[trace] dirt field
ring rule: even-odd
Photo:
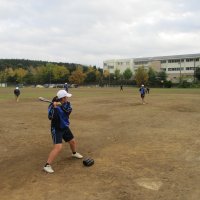
[[[0,93],[0,183],[0,199],[7,200],[115,200],[200,200],[200,96],[200,89],[187,90],[181,89],[151,89],[150,93],[146,98],[147,104],[141,105],[138,89],[124,88],[124,92],[120,92],[118,88],[79,88],[71,90],[73,96],[71,100],[73,111],[70,118],[72,130],[78,143],[78,151],[86,157],[93,157],[96,164],[89,168],[83,167],[82,160],[72,159],[68,144],[64,144],[63,150],[53,164],[55,174],[48,174],[42,171],[43,166],[52,147],[50,132],[50,122],[47,118],[47,103],[39,102],[36,97],[43,96],[49,98],[55,95],[57,89],[45,89],[23,88],[20,102],[15,103],[12,88],[5,89],[1,88]]]

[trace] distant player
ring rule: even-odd
[[[66,91],[67,93],[68,91],[68,87],[69,89],[68,84],[67,82],[66,84],[65,82],[64,87]]]
[[[144,85],[141,85],[140,89],[139,90],[141,96],[142,102],[142,104],[145,104],[144,97],[145,99],[145,89]]]
[[[16,101],[17,103],[19,100],[20,92],[19,87],[17,87],[14,89],[14,93]]]
[[[149,94],[150,88],[147,87],[146,89],[146,93]]]
[[[123,85],[121,83],[120,87],[120,91],[123,91]]]

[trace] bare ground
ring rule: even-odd
[[[42,168],[52,147],[50,132],[50,123],[47,117],[47,108],[48,104],[37,101],[36,96],[41,96],[40,92],[33,89],[24,89],[19,103],[15,103],[12,98],[0,101],[1,105],[0,110],[1,115],[0,122],[0,200],[66,200],[98,200],[102,199],[111,200],[159,200],[200,200],[200,105],[200,93],[186,92],[176,94],[176,92],[157,92],[153,90],[146,98],[147,104],[142,105],[137,91],[125,88],[125,92],[119,92],[119,88],[111,89],[80,88],[72,90],[73,96],[71,100],[73,111],[71,117],[71,128],[78,144],[78,151],[86,157],[93,157],[96,163],[91,167],[84,167],[81,160],[72,159],[68,144],[64,144],[63,150],[53,164],[55,174],[46,174]],[[47,94],[52,97],[56,93],[55,89],[49,89]],[[34,96],[26,96],[25,93],[35,93]],[[3,90],[0,95],[6,95],[7,91]]]

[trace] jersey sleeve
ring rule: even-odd
[[[53,119],[54,115],[54,108],[52,103],[51,103],[48,108],[48,119],[51,120]]]
[[[70,115],[72,111],[72,107],[70,103],[71,102],[68,102],[64,105],[62,105],[62,109],[69,115]]]

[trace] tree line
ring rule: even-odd
[[[101,86],[108,85],[120,85],[118,84],[127,85],[137,85],[139,86],[143,84],[148,85],[152,87],[171,87],[172,85],[171,81],[167,81],[167,75],[165,71],[161,71],[157,72],[153,68],[145,69],[142,65],[135,71],[134,75],[129,67],[122,74],[119,69],[115,69],[114,73],[110,73],[108,70],[104,70],[95,66],[86,66],[78,64],[62,63],[40,61],[36,61],[16,59],[0,59],[0,83],[19,84],[25,84],[29,85],[34,84],[62,84],[66,82],[79,85],[84,84],[97,84]],[[196,76],[198,80],[200,77],[200,71],[196,71]]]
[[[14,69],[20,68],[27,69],[30,67],[34,67],[33,68],[40,66],[46,66],[48,64],[52,64],[60,66],[65,66],[70,72],[75,70],[77,66],[81,66],[85,71],[87,68],[88,67],[80,64],[70,63],[57,62],[39,61],[35,60],[21,59],[0,59],[0,70],[3,70],[10,67]]]
[[[122,75],[119,69],[113,74],[106,70],[104,70],[95,66],[86,66],[78,64],[62,63],[51,62],[41,61],[36,61],[20,59],[0,59],[0,83],[17,84],[25,84],[29,85],[34,84],[34,85],[39,84],[56,84],[63,83],[67,82],[73,84],[99,84],[100,86],[107,85],[115,84],[119,84],[119,82],[128,84],[132,76],[132,73],[130,69],[127,69]]]
[[[80,64],[56,62],[39,61],[20,59],[0,59],[0,82],[4,82],[12,84],[32,84],[61,83],[70,81],[75,81],[75,83],[82,83],[82,79],[80,75],[84,77],[85,79],[87,71],[92,68],[95,70],[93,71],[97,71],[101,72],[103,70],[99,69],[96,69],[96,66],[90,67],[92,66],[85,66]],[[76,79],[80,78],[80,80],[76,80]],[[77,74],[79,74],[78,78]]]
[[[165,72],[156,72],[151,68],[147,71],[142,66],[138,68],[134,76],[130,68],[127,68],[122,74],[118,68],[112,74],[108,70],[104,70],[95,66],[86,66],[78,64],[61,63],[41,61],[36,61],[20,59],[0,59],[0,83],[19,84],[24,84],[28,85],[35,84],[58,84],[67,82],[73,84],[97,84],[101,86],[108,85],[117,85],[121,84],[126,85],[135,85],[148,84],[153,86],[160,85],[162,81],[166,82],[166,77],[167,77]]]

